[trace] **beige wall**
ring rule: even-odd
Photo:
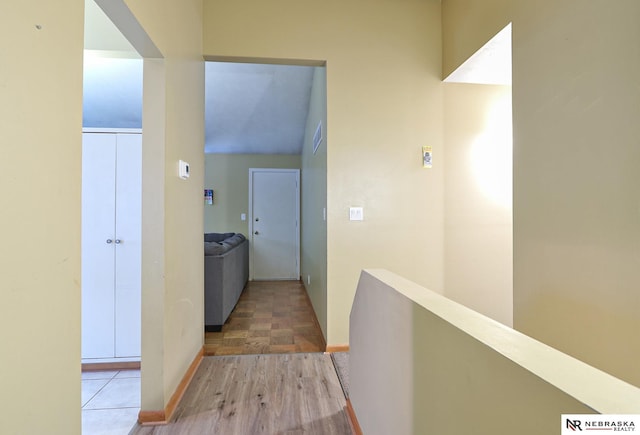
[[[635,363],[640,357],[640,343],[636,336],[640,326],[638,286],[640,282],[640,223],[638,205],[640,194],[640,148],[637,141],[640,136],[640,56],[637,43],[640,38],[640,3],[634,0],[612,2],[596,1],[535,2],[517,1],[501,8],[505,2],[493,1],[485,11],[486,1],[466,0],[444,0],[443,4],[445,64],[453,66],[463,58],[462,54],[482,45],[486,35],[497,32],[508,21],[513,21],[514,199],[514,323],[516,328],[528,334],[636,385],[640,385],[640,376]]]
[[[512,171],[511,86],[446,83],[444,89],[445,151],[445,247],[444,252],[445,270],[445,292],[446,296],[506,325],[512,326],[513,298],[512,272],[513,268],[512,211]]]
[[[0,261],[0,291],[3,299],[0,305],[0,341],[3,345],[0,379],[0,433],[12,434],[25,433],[80,434],[80,221],[83,25],[83,0],[66,0],[55,2],[37,0],[28,2],[4,2],[0,8],[0,59],[0,129],[2,136],[0,150],[0,223],[4,230]]]
[[[323,333],[326,339],[327,333],[327,230],[326,217],[327,195],[327,142],[326,137],[327,127],[326,104],[326,69],[322,67],[315,67],[308,116],[302,154],[301,187],[301,275]],[[319,122],[322,122],[323,140],[314,155],[313,148],[313,138]]]
[[[249,168],[273,168],[300,169],[300,155],[227,154],[205,154],[205,189],[214,189],[214,204],[204,206],[204,232],[237,232],[249,237],[248,228],[248,220],[241,221],[241,214],[246,214],[248,219],[248,210]]]
[[[230,2],[215,0],[205,3],[204,55],[327,61],[327,205],[328,213],[327,340],[330,345],[348,343],[348,318],[360,269],[367,267],[385,267],[437,291],[443,291],[443,254],[442,145],[442,100],[440,2],[416,0],[392,2],[382,0],[345,2],[330,0],[313,6],[291,0],[282,0],[276,5],[257,0]],[[423,145],[433,145],[436,165],[430,171],[421,168],[421,149]],[[350,206],[364,206],[364,222],[350,222],[347,215]]]
[[[142,411],[160,410],[165,407],[190,364],[203,345],[203,269],[202,250],[204,167],[204,64],[202,58],[202,0],[168,1],[160,4],[134,0],[126,0],[127,5],[148,36],[163,55],[163,60],[145,60],[143,108],[143,290]],[[190,178],[185,181],[177,176],[178,159],[190,162]]]
[[[442,51],[443,78],[447,77],[466,60],[501,30],[514,19],[512,9],[517,10],[524,1],[520,0],[442,0],[442,8],[443,52]],[[548,13],[554,13],[554,7],[548,8]]]
[[[363,432],[369,435],[385,434],[432,434],[453,435],[470,433],[481,435],[508,434],[555,434],[560,432],[561,413],[637,414],[640,410],[640,389],[622,381],[403,278],[384,270],[365,270],[361,275],[351,316],[349,393],[350,399]]]

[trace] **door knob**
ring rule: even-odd
[[[259,220],[259,218],[256,218],[255,221],[258,222]]]
[[[115,242],[117,244],[121,244],[122,242],[122,240],[118,239],[116,239]]]
[[[255,231],[254,234],[257,235],[260,233],[257,231]]]
[[[111,239],[107,239],[106,242],[108,244],[110,244],[114,241]]]

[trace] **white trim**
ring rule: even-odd
[[[84,133],[116,133],[137,134],[142,134],[142,128],[83,128],[82,131]]]
[[[81,363],[84,364],[107,363],[135,362],[141,362],[141,357],[118,357],[116,358],[85,358],[81,359]]]
[[[295,173],[296,177],[296,276],[300,277],[300,230],[301,226],[300,219],[300,205],[301,201],[300,196],[300,169],[265,168],[249,168],[249,193],[248,216],[249,221],[248,226],[248,237],[250,244],[249,267],[249,281],[254,279],[253,271],[254,267],[253,262],[253,205],[253,179],[254,173],[259,172]]]
[[[143,60],[139,54],[132,47],[132,51],[116,50],[100,50],[84,49],[84,55],[85,59],[89,58],[100,59],[131,59],[138,60],[142,62]]]

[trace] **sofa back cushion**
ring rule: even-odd
[[[227,238],[222,242],[234,247],[237,246],[245,240],[245,236],[243,234],[237,233]]]
[[[207,256],[211,256],[218,255],[222,254],[227,251],[227,247],[222,244],[223,243],[213,242],[206,242],[205,240],[204,245],[204,255]]]
[[[236,233],[205,233],[204,236],[204,241],[207,242],[221,242],[226,239],[233,236]]]

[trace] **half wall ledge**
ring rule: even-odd
[[[523,434],[560,433],[561,414],[640,414],[640,389],[395,274],[383,269],[368,269],[361,273],[350,317],[350,398],[355,414],[365,434],[415,434],[430,433],[443,435],[467,433],[486,434],[516,433]]]

